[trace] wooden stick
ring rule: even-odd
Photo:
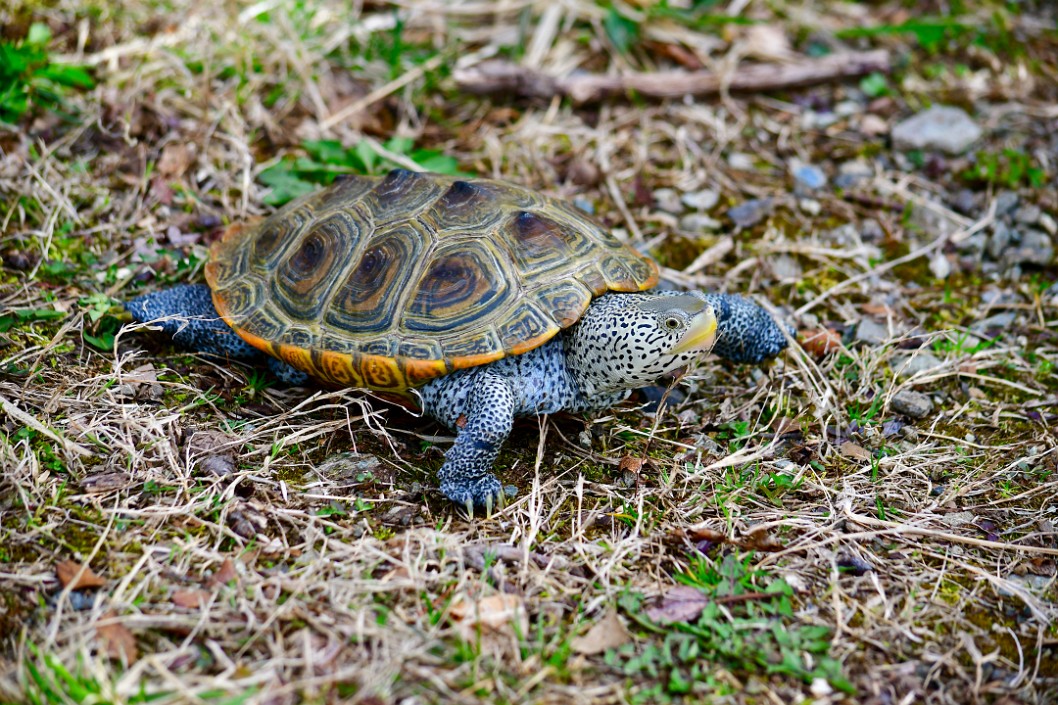
[[[883,49],[864,52],[848,52],[783,64],[756,64],[740,66],[728,75],[709,71],[640,73],[617,75],[579,74],[566,77],[556,77],[502,60],[492,60],[464,69],[453,71],[456,84],[461,90],[475,94],[504,94],[527,98],[551,98],[557,95],[570,98],[576,103],[589,103],[633,91],[648,98],[674,98],[686,96],[705,96],[718,93],[725,88],[732,92],[758,92],[805,86],[876,72],[888,72],[890,68],[889,52]]]

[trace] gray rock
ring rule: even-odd
[[[1002,257],[1004,252],[1009,246],[1012,240],[1019,239],[1016,232],[1003,222],[996,222],[992,227],[992,232],[988,242],[988,253],[993,259],[998,260]]]
[[[977,255],[983,252],[989,246],[989,238],[987,234],[983,232],[978,232],[957,243],[957,247],[960,252]]]
[[[1046,213],[1041,213],[1038,222],[1041,228],[1051,235],[1053,236],[1058,234],[1058,224],[1050,214]]]
[[[969,215],[975,213],[979,209],[977,195],[974,191],[967,189],[961,189],[951,200],[952,207],[958,212],[965,215]]]
[[[822,204],[818,200],[811,198],[801,198],[798,202],[798,206],[801,211],[812,216],[818,215],[822,210]]]
[[[715,231],[722,228],[721,222],[707,215],[700,213],[693,213],[682,217],[679,223],[680,230],[690,233],[694,233],[706,231]]]
[[[728,155],[727,160],[730,167],[737,170],[744,170],[748,171],[754,169],[754,160],[751,155],[739,152],[734,152]]]
[[[880,345],[886,342],[890,336],[887,326],[876,322],[868,318],[863,318],[857,325],[854,337],[854,341],[874,346]]]
[[[318,466],[317,471],[328,479],[338,481],[345,480],[364,481],[370,477],[376,477],[384,468],[383,463],[376,457],[372,455],[364,455],[348,452],[343,452],[329,457]]]
[[[902,390],[893,396],[890,403],[891,409],[896,412],[914,418],[922,418],[928,415],[932,411],[933,405],[931,400],[927,395],[911,390]]]
[[[736,226],[744,228],[750,227],[762,221],[772,211],[772,199],[751,199],[737,206],[731,208],[727,211],[727,215],[733,220]]]
[[[834,181],[835,188],[846,189],[852,187],[859,183],[870,179],[873,175],[872,168],[866,163],[859,161],[843,162],[839,167],[839,172]]]
[[[1039,222],[1042,212],[1038,205],[1031,204],[1020,207],[1015,213],[1014,218],[1015,222],[1028,225],[1034,225]]]
[[[1009,265],[1016,265],[1025,264],[1043,267],[1050,265],[1054,258],[1054,246],[1049,235],[1039,230],[1029,229],[1024,232],[1017,247],[1007,249],[1003,255],[1003,261]]]
[[[885,231],[877,220],[871,219],[865,219],[861,225],[861,238],[866,242],[873,242],[885,238]]]
[[[1013,212],[1015,208],[1019,205],[1020,199],[1016,192],[1006,190],[998,193],[995,199],[995,216],[998,218],[1009,214]]]
[[[770,264],[774,276],[781,281],[800,280],[803,274],[803,268],[796,258],[786,254],[782,254],[771,259]]]
[[[971,325],[969,330],[980,337],[986,337],[991,338],[1000,336],[1007,329],[1014,324],[1016,317],[1016,313],[1012,311],[1005,311],[981,320]]]
[[[894,356],[890,361],[890,366],[899,377],[910,377],[920,373],[927,372],[941,367],[946,363],[929,352],[919,352],[912,355],[906,355]]]
[[[684,211],[679,195],[672,188],[661,188],[653,191],[652,195],[656,206],[659,210],[673,214],[678,215]]]
[[[929,268],[932,274],[938,279],[946,279],[952,273],[952,265],[946,256],[941,252],[936,252],[931,258],[929,264]]]
[[[913,149],[930,150],[939,150],[954,155],[962,154],[981,136],[982,130],[961,108],[946,106],[934,106],[901,122],[894,127],[891,134],[894,146],[898,149],[907,150]]]
[[[711,209],[719,202],[719,192],[709,189],[705,189],[695,192],[685,193],[681,198],[682,203],[689,208],[701,211],[706,211]]]
[[[823,171],[818,167],[814,165],[802,162],[796,159],[791,159],[789,165],[790,171],[795,181],[795,191],[801,193],[813,191],[824,187],[827,183],[827,177]]]

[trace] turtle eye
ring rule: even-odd
[[[674,317],[670,317],[664,320],[664,326],[667,330],[674,331],[680,329],[682,326],[682,321],[678,318]]]

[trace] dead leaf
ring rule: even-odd
[[[781,61],[791,59],[793,54],[789,40],[782,28],[775,24],[756,24],[748,27],[745,32],[744,39],[744,50],[747,55],[765,61]]]
[[[207,579],[207,584],[214,587],[228,584],[232,581],[238,579],[238,575],[233,562],[230,558],[225,558],[220,568],[212,575]]]
[[[870,452],[861,446],[850,441],[846,441],[840,445],[838,449],[840,454],[847,458],[857,460],[869,460],[873,457]]]
[[[750,529],[737,543],[746,550],[768,552],[776,552],[781,550],[785,547],[775,536],[765,529]]]
[[[728,539],[724,533],[704,527],[699,527],[691,530],[691,536],[694,541],[709,541],[715,543],[725,543]]]
[[[175,606],[191,609],[198,609],[209,603],[211,596],[211,592],[201,589],[186,589],[175,591],[171,597],[171,601]]]
[[[130,477],[127,473],[120,471],[112,471],[98,473],[86,476],[80,483],[81,489],[88,494],[98,494],[123,489],[131,485],[131,481]]]
[[[705,607],[709,603],[709,599],[702,591],[690,586],[681,585],[673,588],[660,598],[659,602],[645,610],[646,616],[653,621],[662,624],[691,621],[697,619]]]
[[[584,635],[574,638],[571,643],[572,650],[576,653],[584,655],[592,655],[602,653],[612,648],[616,648],[630,641],[631,635],[614,611],[610,610],[607,614],[590,628]]]
[[[883,304],[867,303],[860,306],[862,312],[881,319],[885,319],[894,315],[893,310],[888,306]]]
[[[102,642],[104,653],[112,659],[128,664],[134,663],[138,658],[138,650],[135,637],[129,629],[123,625],[115,612],[111,611],[103,615],[96,629],[97,638]]]
[[[841,335],[834,330],[825,328],[821,328],[802,331],[801,336],[802,340],[801,345],[804,350],[815,357],[820,358],[839,349],[841,345]]]
[[[89,567],[72,560],[58,562],[55,567],[57,576],[64,588],[68,587],[73,590],[102,587],[106,583],[105,579],[94,573]]]
[[[188,169],[194,158],[194,150],[193,145],[186,143],[170,143],[164,147],[161,154],[156,167],[157,172],[164,177],[169,178],[179,177]]]
[[[639,474],[641,471],[644,464],[644,459],[630,456],[621,457],[619,464],[619,472],[624,473],[628,473]]]
[[[464,640],[471,641],[484,632],[503,632],[511,629],[512,625],[516,625],[517,633],[523,635],[528,633],[528,619],[522,596],[500,593],[477,600],[465,597],[457,599],[450,608],[449,614],[457,630]]]

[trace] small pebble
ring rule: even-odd
[[[676,191],[670,188],[662,188],[654,190],[652,194],[656,207],[661,211],[676,215],[682,213],[683,209],[680,198]]]
[[[929,268],[934,277],[938,279],[946,279],[952,273],[952,265],[946,256],[941,252],[936,252],[930,260],[929,264]]]
[[[977,212],[979,208],[977,194],[973,191],[969,189],[962,189],[955,194],[951,202],[953,209],[962,214],[969,215]]]
[[[938,358],[931,353],[927,352],[920,352],[916,354],[907,356],[903,355],[899,356],[894,356],[889,363],[892,370],[900,377],[910,377],[920,373],[927,372],[944,366],[944,361]]]
[[[1038,205],[1030,204],[1021,207],[1015,212],[1014,217],[1015,222],[1028,225],[1034,225],[1038,223],[1042,214],[1041,210]]]
[[[686,193],[681,198],[682,203],[689,208],[701,211],[707,211],[713,208],[719,202],[719,192],[709,189],[705,189],[700,191]]]
[[[1054,257],[1054,247],[1049,236],[1044,232],[1030,228],[1024,232],[1017,247],[1007,249],[1003,254],[1003,261],[1009,264],[1024,264],[1045,267],[1051,264]]]
[[[890,405],[893,411],[917,419],[925,417],[931,412],[933,407],[931,399],[927,395],[910,390],[902,390],[893,396]]]
[[[938,150],[954,155],[962,154],[981,137],[982,130],[961,108],[946,106],[934,106],[897,124],[890,133],[895,147],[901,150]]]
[[[1036,223],[1041,227],[1049,234],[1053,236],[1058,234],[1058,224],[1050,214],[1042,213]]]
[[[588,199],[582,196],[578,196],[573,199],[573,205],[583,212],[594,216],[595,210],[594,204]]]
[[[1016,319],[1016,314],[1012,311],[1004,311],[977,322],[970,326],[970,331],[980,336],[991,338],[1000,336],[1013,325]]]
[[[1007,215],[1013,212],[1015,208],[1019,205],[1020,200],[1018,194],[1012,191],[1005,190],[996,195],[995,202],[995,217],[1001,217]]]
[[[721,222],[707,215],[700,213],[693,213],[681,217],[679,225],[680,229],[689,233],[695,233],[707,231],[715,231],[720,230],[723,226]]]
[[[873,346],[881,345],[889,339],[889,332],[887,326],[876,322],[868,318],[864,318],[858,323],[854,337],[854,341]]]
[[[1002,222],[997,222],[992,227],[992,232],[988,242],[988,253],[993,259],[998,260],[1000,259],[1012,240],[1019,239],[1015,231],[1006,224]]]
[[[801,198],[798,202],[799,209],[803,212],[809,215],[814,216],[818,215],[822,210],[822,205],[818,200],[809,198]]]
[[[799,189],[802,191],[813,191],[821,188],[825,186],[827,182],[827,178],[824,172],[817,166],[803,162],[797,159],[791,159],[789,163],[789,169],[795,181],[795,190]]]
[[[859,129],[862,134],[871,137],[886,134],[889,130],[889,123],[883,118],[872,113],[869,113],[862,116],[860,120]]]
[[[741,152],[733,152],[727,156],[728,165],[732,168],[738,170],[754,170],[754,160],[752,156]]]
[[[733,220],[736,226],[743,228],[750,227],[762,221],[771,211],[772,207],[772,203],[771,199],[751,199],[737,206],[731,208],[727,211],[727,215]]]

